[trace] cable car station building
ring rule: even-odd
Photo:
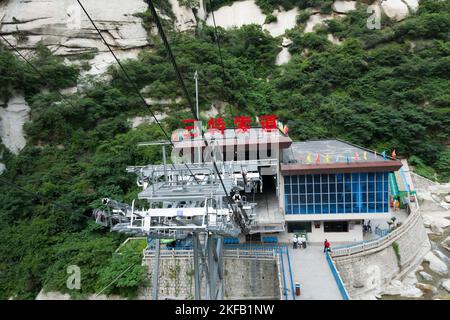
[[[238,192],[244,204],[252,203],[252,215],[254,222],[249,235],[240,237],[240,242],[249,241],[263,241],[267,239],[283,242],[289,241],[294,233],[306,233],[309,242],[323,242],[325,238],[333,242],[358,242],[363,240],[363,221],[374,220],[387,220],[391,218],[389,202],[390,185],[388,175],[400,169],[403,163],[378,153],[337,139],[315,140],[294,142],[280,130],[270,131],[253,127],[244,132],[234,129],[226,129],[221,133],[205,133],[206,140],[210,141],[207,146],[201,138],[192,137],[176,139],[173,152],[186,158],[187,154],[191,163],[210,162],[213,156],[219,166],[228,167],[234,174],[234,178],[241,187]]]

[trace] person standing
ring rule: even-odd
[[[324,253],[328,251],[330,251],[330,244],[327,239],[325,239],[324,244]]]
[[[294,234],[292,241],[293,241],[293,249],[296,249],[298,244],[298,240],[297,235]]]
[[[301,246],[305,249],[306,249],[306,238],[304,234],[303,233],[299,239],[300,239]]]
[[[302,248],[303,241],[302,236],[300,236],[296,239],[298,239],[298,245],[297,243],[298,247],[298,248]]]

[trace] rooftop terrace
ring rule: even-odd
[[[305,173],[334,173],[339,172],[341,173],[363,171],[371,172],[382,171],[393,171],[397,170],[402,166],[401,162],[393,159],[388,156],[385,157],[377,152],[336,139],[329,139],[325,140],[311,140],[299,142],[293,142],[289,148],[283,150],[281,169],[284,174]]]

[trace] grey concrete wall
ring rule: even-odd
[[[430,243],[420,215],[419,213],[417,219],[412,219],[411,225],[404,225],[405,229],[401,234],[387,243],[377,248],[368,251],[346,256],[337,257],[333,259],[351,298],[357,298],[362,295],[371,292],[375,292],[380,290],[392,280],[400,278],[420,263],[424,254],[430,250]],[[395,242],[398,247],[399,258],[398,260],[394,246]]]
[[[246,258],[224,257],[224,299],[252,298],[271,299],[280,299],[280,284],[277,260],[261,260],[254,258]],[[165,257],[160,259],[159,288],[159,299],[194,299],[194,283],[193,260],[191,257],[175,257]],[[149,268],[150,278],[153,267],[152,259],[147,256],[143,261]],[[151,288],[151,281],[149,281],[150,286],[145,289],[145,294],[150,296]],[[241,254],[245,255],[245,253],[241,251]],[[205,296],[204,291],[201,296]]]
[[[225,299],[229,298],[233,299],[244,298],[263,298],[280,299],[280,294],[278,274],[278,266],[276,261],[249,259],[225,258],[224,263],[225,275]]]

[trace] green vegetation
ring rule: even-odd
[[[306,23],[309,18],[312,14],[312,12],[311,11],[307,9],[308,10],[302,10],[297,16],[297,23],[300,24]]]
[[[366,29],[367,14],[364,7],[342,19],[331,21],[316,33],[302,34],[300,26],[290,32],[292,61],[280,67],[273,65],[282,39],[274,39],[260,27],[252,25],[229,31],[219,29],[225,72],[224,79],[212,28],[203,25],[195,34],[168,34],[176,58],[190,92],[194,92],[193,73],[199,70],[200,106],[203,111],[209,110],[212,101],[223,101],[227,107],[224,117],[230,122],[230,109],[237,115],[259,115],[273,112],[288,125],[292,139],[337,137],[381,151],[395,148],[398,155],[411,157],[411,164],[421,173],[446,181],[450,179],[450,154],[448,146],[450,123],[449,94],[448,90],[450,69],[448,33],[450,22],[449,1],[421,0],[418,13],[397,24],[384,23],[382,31]],[[55,94],[54,89],[75,86],[79,72],[76,67],[63,65],[61,58],[55,57],[41,45],[33,62],[50,81],[50,85],[37,75],[27,65],[0,46],[0,101],[7,101],[15,91],[24,93],[31,108],[31,121],[25,127],[28,144],[17,157],[0,144],[0,153],[7,168],[2,177],[49,200],[36,199],[8,185],[0,184],[0,298],[33,298],[43,288],[68,292],[76,298],[98,292],[128,267],[140,259],[141,250],[132,247],[119,255],[113,253],[126,237],[93,224],[90,217],[93,208],[99,207],[101,198],[108,197],[130,202],[138,192],[134,176],[125,172],[125,166],[161,162],[159,147],[137,148],[137,142],[162,139],[163,135],[155,124],[144,124],[132,130],[126,119],[149,114],[118,68],[109,69],[111,80],[85,78],[79,93],[68,95],[69,103]],[[131,78],[147,97],[176,99],[183,96],[162,44],[157,40],[153,51],[142,51],[138,59],[123,61]],[[126,276],[107,289],[104,293],[134,296],[140,283],[146,282],[143,270],[138,263]],[[154,106],[154,111],[164,111],[169,115],[162,122],[168,132],[181,126],[180,119],[191,117],[184,100],[165,106]],[[66,267],[77,264],[81,269],[81,291],[66,290]],[[343,44],[335,45],[327,40],[328,32],[339,38]]]
[[[398,243],[394,241],[392,244],[392,247],[394,251],[397,261],[397,264],[400,270],[402,269],[401,262],[401,258],[400,254],[399,245]]]
[[[179,4],[183,6],[185,6],[191,8],[195,8],[199,6],[200,0],[179,0]]]
[[[114,294],[124,296],[130,298],[135,298],[137,294],[138,289],[149,283],[147,268],[142,265],[142,253],[143,247],[142,242],[136,241],[132,241],[121,249],[119,253],[113,255],[106,266],[99,271],[99,286],[102,287],[103,294]]]
[[[312,7],[320,9],[321,13],[331,13],[331,6],[333,2],[332,0],[281,0],[283,1],[277,0],[256,0],[256,4],[260,7],[264,14],[268,14],[274,12],[272,11],[280,7],[285,10],[289,10],[297,6],[300,9],[312,8]]]
[[[274,15],[270,13],[270,14],[267,15],[264,23],[267,24],[269,24],[273,22],[277,22],[277,17]]]

